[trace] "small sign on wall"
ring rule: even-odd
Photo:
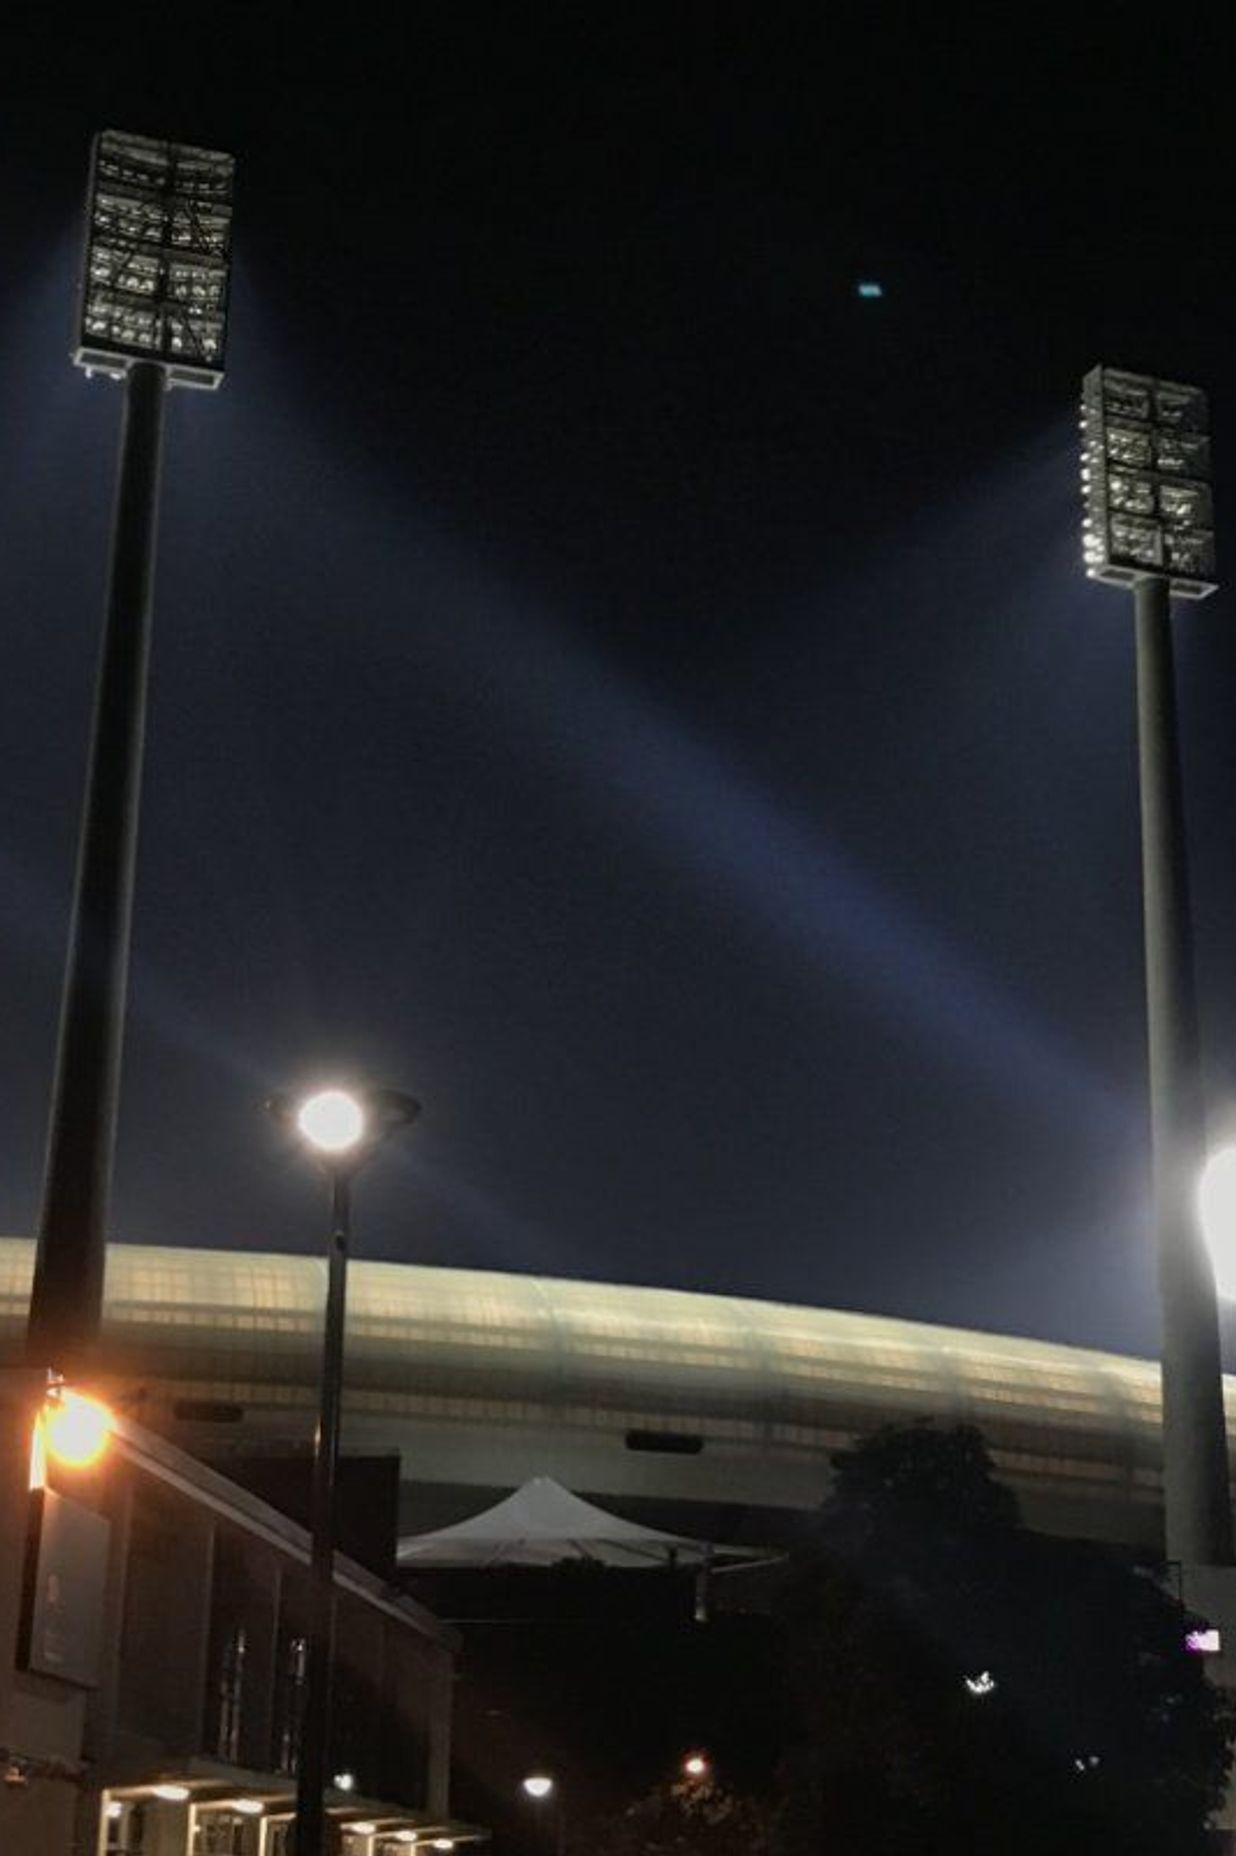
[[[17,1665],[29,1671],[84,1688],[97,1686],[111,1521],[80,1503],[46,1488],[31,1491],[31,1509]]]

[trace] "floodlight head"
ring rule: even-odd
[[[83,368],[121,378],[136,361],[150,361],[163,367],[169,384],[215,388],[223,378],[230,257],[234,160],[227,154],[106,129],[95,138],[89,182],[78,338],[73,358]]]
[[[1207,401],[1199,388],[1097,365],[1085,376],[1081,408],[1083,517],[1083,553],[1088,577],[1127,587],[1148,576],[1165,579],[1176,596],[1203,599],[1216,588]]]
[[[526,1795],[535,1800],[543,1800],[552,1794],[555,1788],[555,1781],[551,1775],[541,1772],[526,1775],[521,1782],[522,1788]]]

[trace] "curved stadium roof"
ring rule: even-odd
[[[777,1509],[815,1506],[826,1491],[829,1453],[877,1423],[928,1416],[977,1423],[1032,1521],[1086,1533],[1155,1541],[1160,1497],[1158,1368],[1154,1363],[1036,1341],[744,1298],[422,1266],[359,1262],[350,1265],[345,1443],[401,1451],[405,1480],[500,1490],[543,1472],[584,1493]],[[140,1395],[139,1415],[202,1446],[304,1440],[313,1428],[325,1263],[305,1256],[114,1244],[109,1249],[105,1338],[107,1370],[118,1387]],[[0,1344],[12,1352],[24,1321],[33,1256],[31,1241],[0,1239]]]

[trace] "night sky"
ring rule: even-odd
[[[34,1230],[101,603],[121,393],[68,364],[88,138],[105,125],[232,149],[240,161],[228,378],[218,395],[174,394],[170,414],[115,1236],[145,1242],[302,1249],[320,1241],[321,1189],[263,1122],[268,1091],[343,1070],[415,1092],[426,1106],[413,1137],[375,1162],[358,1196],[357,1255],[738,1291],[1149,1351],[1153,1342],[1130,600],[1081,577],[1075,455],[1077,382],[1096,359],[1204,383],[1213,394],[1222,564],[1236,574],[1236,374],[1232,354],[1232,30],[1217,7],[1142,34],[1127,6],[1027,11],[866,4],[814,8],[422,6],[358,11],[316,37],[304,11],[225,8],[138,34],[132,8],[85,38],[9,57],[0,125],[0,1053],[0,1229]],[[1231,591],[1178,611],[1177,635],[1210,1108],[1218,1128],[1236,1111],[1236,647]]]

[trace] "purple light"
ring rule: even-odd
[[[1219,1654],[1221,1650],[1221,1636],[1218,1628],[1208,1627],[1189,1631],[1185,1637],[1185,1647],[1187,1651],[1197,1654]]]

